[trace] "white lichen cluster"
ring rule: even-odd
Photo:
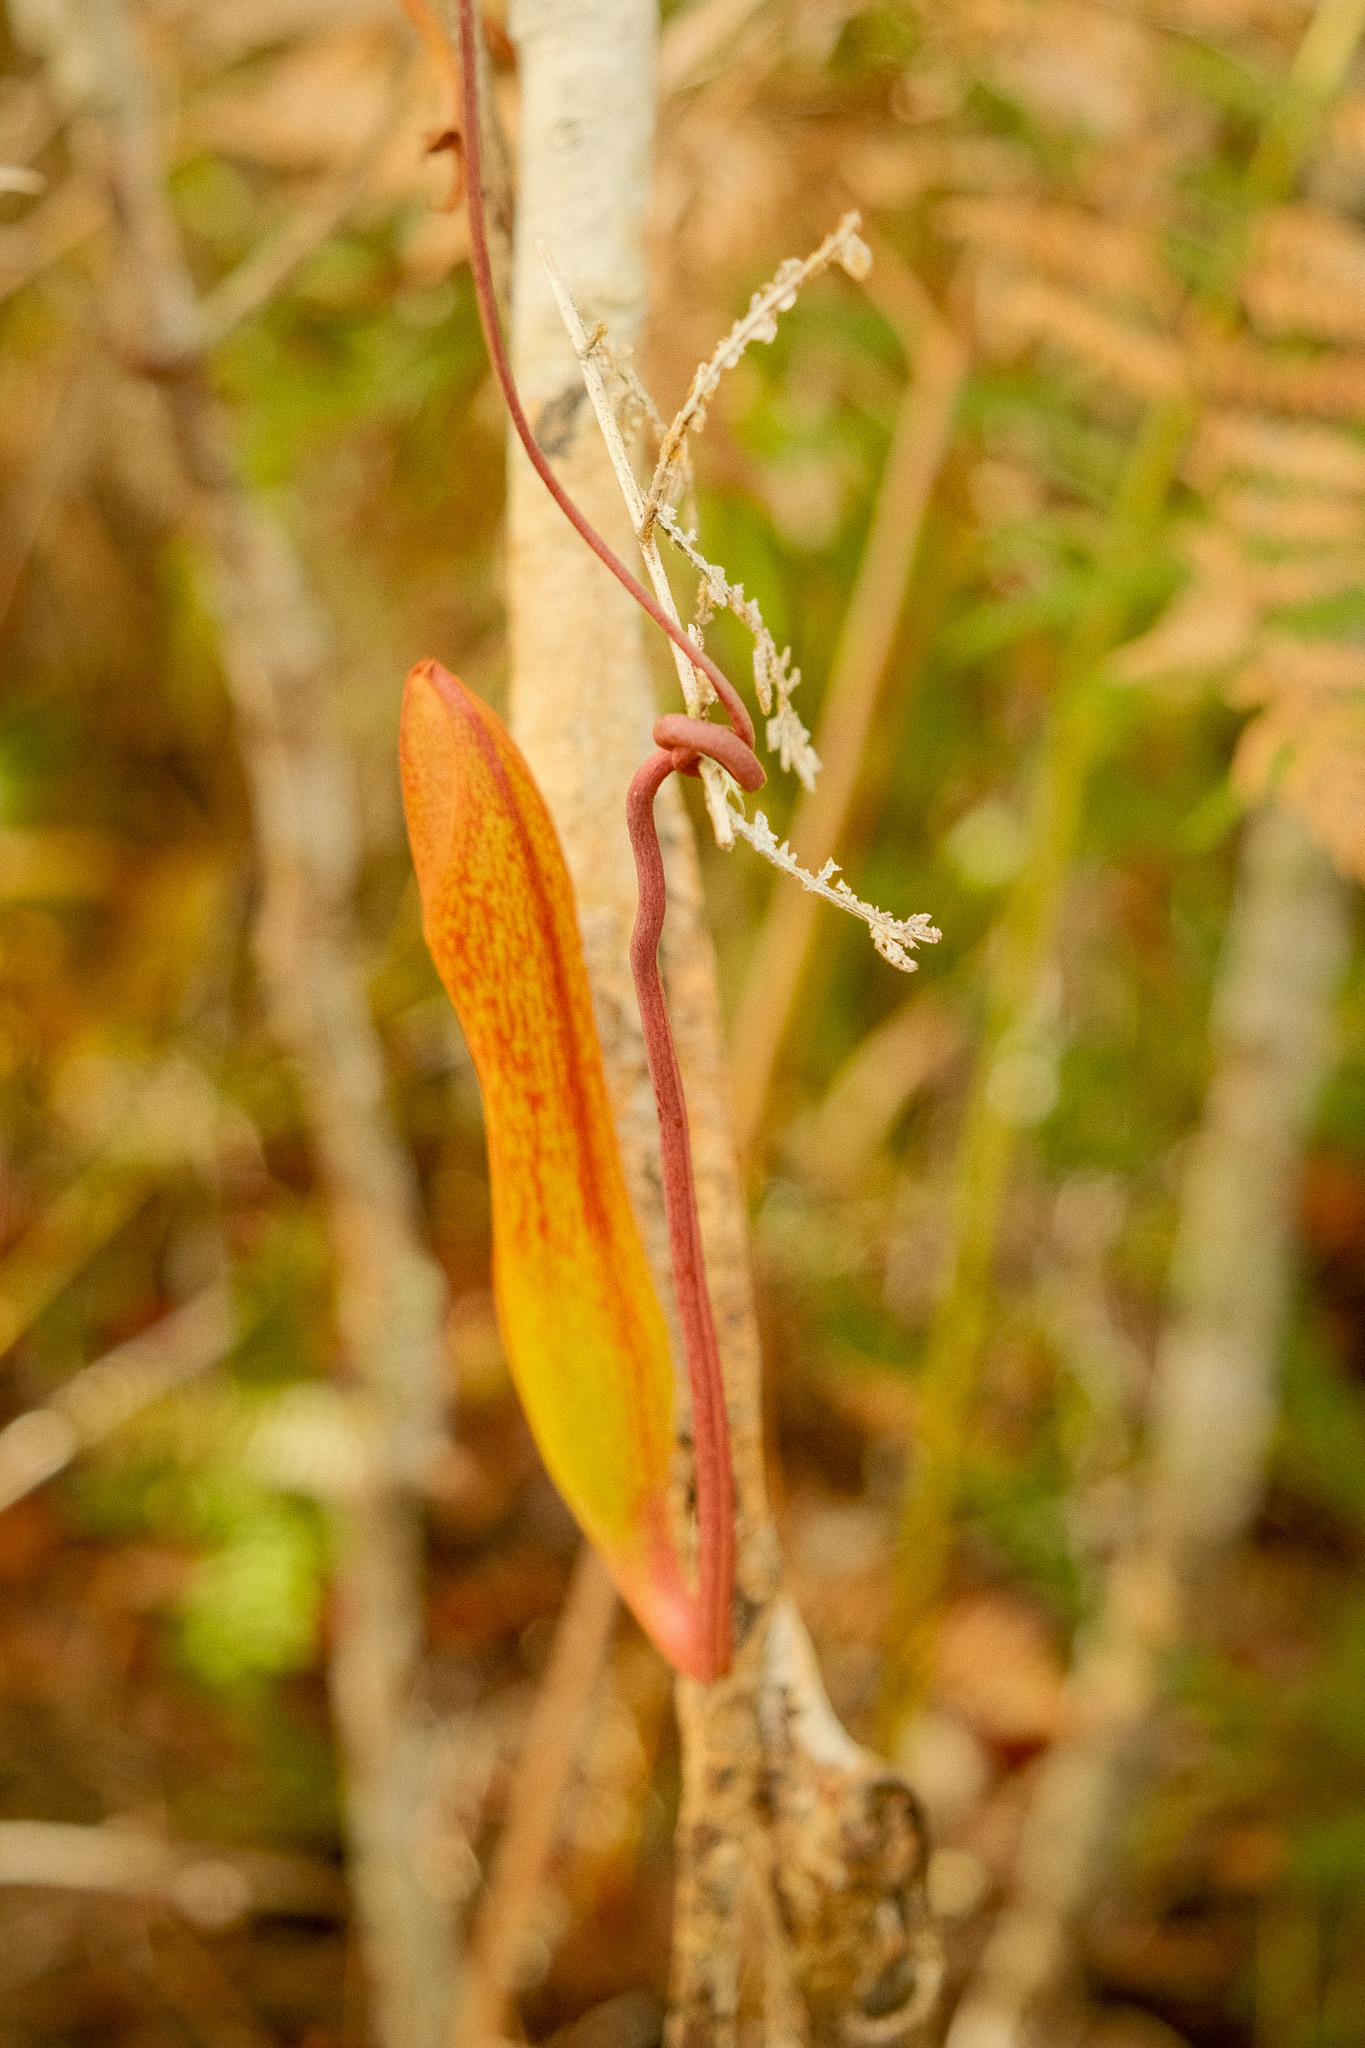
[[[743,584],[730,584],[722,569],[708,561],[697,546],[695,532],[684,532],[669,508],[660,508],[656,523],[700,574],[697,603],[688,633],[701,647],[703,630],[718,609],[729,609],[746,627],[754,639],[753,672],[757,700],[767,719],[766,738],[769,751],[778,753],[784,772],[795,772],[806,789],[813,790],[821,763],[810,743],[810,735],[791,703],[791,695],[802,679],[800,669],[791,667],[791,648],[779,652],[756,601],[745,597]]]
[[[752,341],[771,343],[777,336],[777,315],[791,309],[802,286],[836,264],[857,282],[867,277],[872,267],[872,253],[859,236],[860,215],[850,211],[811,256],[785,259],[768,285],[753,294],[748,311],[738,320],[707,362],[698,367],[685,400],[663,441],[653,479],[646,500],[646,529],[672,499],[680,476],[688,436],[704,427],[708,405],[726,371],[735,367]]]
[[[698,602],[686,635],[700,650],[706,623],[723,607],[740,619],[754,639],[753,668],[756,696],[767,721],[767,746],[810,792],[821,765],[791,698],[801,678],[786,647],[780,653],[755,601],[701,553],[694,530],[684,530],[672,505],[681,488],[691,489],[689,435],[700,430],[723,373],[737,364],[751,342],[775,339],[778,315],[792,306],[802,285],[837,263],[855,281],[868,275],[872,254],[857,233],[861,219],[855,211],[806,259],[787,259],[694,378],[684,405],[668,428],[629,360],[629,351],[614,346],[603,323],[588,332],[549,250],[540,249],[659,602],[680,623],[654,535],[660,529],[700,574]],[[914,971],[913,947],[936,942],[942,936],[924,913],[901,920],[855,896],[832,859],[817,874],[801,865],[787,842],[779,843],[762,810],[748,818],[738,786],[716,762],[701,763],[707,805],[719,846],[729,849],[739,835],[764,859],[811,892],[867,923],[878,954],[902,972]],[[644,492],[630,463],[625,439],[647,421],[661,437],[659,457],[649,489]],[[715,698],[710,682],[675,648],[679,677],[689,710],[697,715]]]
[[[661,444],[669,429],[663,414],[634,367],[634,351],[629,343],[616,344],[612,341],[605,322],[600,322],[587,343],[588,348],[600,361],[605,372],[615,384],[612,403],[622,434],[628,440],[647,426],[652,432],[657,443]],[[693,481],[690,460],[685,459],[681,475],[684,495],[691,491]]]
[[[779,844],[763,812],[759,809],[752,820],[732,807],[731,820],[733,831],[748,842],[759,855],[799,882],[803,888],[867,923],[877,953],[902,972],[914,972],[917,964],[910,956],[910,950],[919,945],[936,943],[942,935],[924,912],[902,920],[859,898],[839,876],[839,867],[831,858],[817,874],[803,867],[785,841]]]

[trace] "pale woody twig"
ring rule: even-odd
[[[868,294],[893,326],[914,369],[900,409],[880,481],[863,555],[848,602],[822,702],[817,738],[824,767],[817,789],[800,798],[789,829],[795,854],[814,860],[823,849],[838,850],[855,797],[861,766],[933,490],[944,456],[966,367],[966,350],[936,311],[912,274],[887,251],[879,253]],[[775,891],[757,937],[735,1021],[733,1077],[736,1143],[745,1157],[755,1138],[809,953],[817,906],[811,897]]]
[[[584,1543],[558,1623],[548,1663],[524,1735],[486,1893],[471,1938],[466,1979],[451,2038],[451,2048],[486,2048],[508,2036],[508,2011],[527,1930],[535,1912],[547,1864],[557,1837],[564,1798],[610,1646],[617,1609],[615,1588],[598,1553]]]
[[[784,772],[794,769],[807,792],[813,789],[821,764],[807,732],[790,699],[800,680],[800,670],[790,670],[790,648],[779,655],[755,601],[745,599],[742,585],[731,586],[722,571],[695,550],[695,535],[683,535],[670,504],[679,482],[689,476],[688,435],[704,426],[707,407],[724,371],[737,365],[751,341],[772,342],[777,332],[777,314],[790,309],[803,285],[836,263],[858,282],[871,272],[872,255],[858,233],[860,215],[850,210],[815,252],[805,259],[791,258],[781,264],[772,282],[753,295],[749,309],[695,375],[686,401],[662,438],[657,465],[645,503],[642,540],[650,535],[656,518],[704,578],[696,627],[706,624],[705,606],[723,604],[742,620],[755,639],[754,679],[760,707],[769,718],[766,737],[769,749],[778,752]]]
[[[790,668],[790,647],[779,654],[756,601],[745,598],[742,584],[730,585],[721,567],[708,561],[697,546],[695,533],[683,531],[671,506],[657,509],[657,523],[702,577],[696,614],[688,634],[700,644],[701,632],[717,605],[731,610],[749,630],[755,642],[753,665],[756,694],[764,714],[771,713],[775,697],[778,709],[767,725],[768,749],[779,752],[784,771],[794,768],[806,789],[812,788],[821,763],[809,743],[809,734],[789,702],[802,674]],[[596,358],[604,361],[623,387],[629,405],[656,427],[662,443],[668,432],[657,406],[626,358],[626,351],[613,349],[602,325],[579,349],[586,379],[590,358],[599,374],[605,411],[615,423],[625,469],[617,474],[634,476],[624,449],[624,440],[617,411],[607,395]],[[579,317],[561,278],[553,285],[567,323]],[[686,489],[691,483],[690,463],[685,445],[677,462]],[[652,530],[647,540],[628,498],[642,550],[652,541]],[[544,247],[540,252],[555,281],[559,274]],[[701,702],[711,701],[709,687],[703,679]],[[680,650],[674,649],[681,677],[685,666]]]
[[[700,384],[712,392],[723,370],[736,364],[750,341],[773,339],[777,311],[789,308],[802,284],[837,260],[854,276],[865,275],[870,256],[855,232],[860,217],[851,212],[812,256],[783,263],[773,283],[755,295],[751,307],[707,364],[700,368],[685,406],[668,428],[640,380],[612,348],[602,325],[589,337],[551,254],[542,245],[540,252],[575,349],[659,599],[677,616],[660,560],[657,575],[650,554],[656,520],[703,578],[697,616],[688,634],[696,640],[714,605],[731,609],[754,637],[754,680],[759,703],[768,719],[767,744],[780,755],[783,770],[794,769],[806,789],[812,789],[821,764],[790,701],[801,672],[790,668],[790,648],[780,654],[756,604],[696,547],[695,535],[683,531],[671,506],[657,497],[666,460],[673,483],[690,478],[686,422],[691,405],[690,430],[701,430],[706,407],[693,404]],[[624,385],[630,401],[660,427],[660,464],[648,494],[640,492],[602,373],[602,361]],[[689,710],[695,713],[711,699],[704,679],[694,704],[683,654],[675,647],[675,657]],[[722,846],[731,844],[725,823],[711,803],[713,823]],[[719,770],[708,776],[708,792],[725,787]]]
[[[287,1854],[229,1851],[214,1846],[177,1843],[145,1830],[111,1824],[93,1826],[28,1820],[0,1821],[0,1887],[49,1888],[157,1900],[175,1908],[195,1925],[216,1931],[250,1914],[292,1912],[334,1920],[346,1917],[345,1885],[336,1870],[318,1858]]]
[[[634,474],[596,354],[598,336],[588,337],[576,305],[550,252],[542,242],[539,248],[564,323],[580,363],[586,387],[659,603],[681,625],[656,540],[644,531],[645,497]],[[700,772],[717,843],[725,849],[733,846],[733,817],[728,800],[729,779],[718,765],[703,759]],[[714,696],[711,685],[675,644],[672,652],[688,712],[699,717]]]
[[[778,711],[768,718],[766,738],[769,751],[778,751],[783,771],[795,771],[807,792],[813,790],[822,762],[809,743],[810,735],[791,704],[791,695],[801,680],[801,670],[790,668],[791,647],[779,654],[756,601],[745,598],[743,584],[731,585],[718,565],[711,564],[696,545],[695,534],[683,531],[669,507],[660,507],[657,523],[702,576],[693,631],[699,633],[718,605],[730,610],[749,630],[754,640],[753,671],[757,698],[764,713],[771,713],[775,697]]]
[[[832,879],[838,874],[837,864],[830,858],[816,875],[801,866],[786,841],[779,844],[762,810],[751,821],[741,813],[731,812],[732,827],[765,859],[798,881],[804,889],[867,923],[875,948],[884,959],[903,972],[914,972],[917,964],[907,950],[922,944],[935,944],[942,935],[923,912],[902,921],[857,897],[845,881]]]
[[[45,1405],[20,1414],[0,1434],[0,1511],[65,1469],[75,1456],[179,1386],[218,1363],[236,1341],[237,1325],[230,1289],[216,1283],[161,1319],[153,1328],[115,1348],[66,1382]]]

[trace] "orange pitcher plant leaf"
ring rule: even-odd
[[[734,1548],[727,1443],[717,1361],[708,1390],[693,1379],[698,1445],[698,1593],[691,1591],[673,1536],[669,1505],[673,1386],[667,1331],[629,1202],[613,1125],[567,867],[549,813],[520,752],[497,716],[438,663],[424,660],[407,678],[400,746],[404,800],[428,944],[465,1033],[483,1095],[493,1214],[495,1299],[508,1362],[546,1467],[587,1535],[602,1552],[626,1601],[665,1656],[681,1671],[707,1681],[728,1667]]]
[[[634,776],[625,804],[640,893],[630,957],[658,1117],[662,1189],[678,1318],[692,1400],[697,1530],[695,1595],[677,1554],[669,1511],[671,1380],[664,1326],[625,1193],[565,864],[547,812],[523,759],[498,719],[434,661],[420,662],[407,680],[401,746],[405,801],[428,942],[463,1025],[483,1088],[493,1197],[495,1290],[508,1358],[548,1468],[648,1632],[679,1669],[707,1681],[730,1670],[735,1576],[734,1492],[724,1385],[705,1272],[685,1101],[657,959],[667,895],[653,802],[670,773],[693,775],[710,758],[748,793],[764,785],[752,720],[737,690],[689,631],[640,582],[570,496],[537,440],[517,390],[497,311],[483,200],[475,0],[456,0],[462,135],[474,286],[489,360],[526,458],[584,543],[693,666],[704,699],[713,692],[728,723],[670,713],[654,723],[655,749]],[[904,967],[906,944],[939,935],[922,918],[900,927],[871,915],[878,950]],[[827,893],[832,864],[805,884]],[[402,0],[429,21],[427,0]],[[844,901],[867,914],[840,882]]]
[[[671,1379],[665,1329],[624,1189],[566,868],[547,812],[522,757],[498,719],[434,661],[419,663],[407,680],[401,746],[405,801],[428,942],[463,1025],[483,1088],[493,1198],[495,1291],[508,1359],[548,1468],[648,1632],[679,1670],[708,1681],[730,1670],[735,1571],[734,1491],[723,1377],[706,1280],[685,1102],[657,960],[665,912],[665,878],[653,813],[657,791],[670,773],[696,774],[702,757],[716,761],[748,792],[765,783],[748,712],[730,680],[628,568],[569,496],[537,442],[518,395],[497,314],[483,205],[474,0],[457,0],[463,129],[473,277],[488,355],[522,448],[547,489],[591,550],[709,683],[730,724],[669,713],[654,724],[655,747],[628,790],[627,817],[640,890],[631,961],[659,1123],[662,1185],[674,1288],[692,1403],[697,1527],[695,1595],[689,1588],[670,1530]]]

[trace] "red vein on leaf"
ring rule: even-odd
[[[630,952],[660,1131],[663,1190],[673,1276],[692,1401],[696,1482],[698,1612],[710,1674],[720,1677],[731,1668],[735,1559],[734,1498],[730,1444],[719,1350],[707,1287],[685,1100],[657,958],[666,907],[665,873],[654,818],[654,798],[670,772],[696,774],[702,755],[718,762],[748,792],[762,787],[767,776],[753,749],[754,723],[732,683],[634,576],[565,491],[537,442],[520,401],[497,316],[483,204],[473,0],[458,0],[466,177],[473,275],[485,343],[515,430],[534,469],[575,529],[604,565],[709,682],[732,721],[732,728],[682,714],[665,714],[652,728],[657,749],[638,770],[628,793],[627,815],[639,886],[639,906]]]

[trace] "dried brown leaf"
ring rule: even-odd
[[[1040,342],[1051,344],[1085,368],[1145,401],[1179,396],[1188,387],[1185,357],[1178,344],[1155,330],[1139,328],[1102,311],[1081,296],[1031,278],[1012,276],[992,270],[980,276],[977,296],[978,318],[985,344],[1003,354]]]
[[[1324,427],[1308,426],[1250,412],[1212,411],[1202,418],[1186,468],[1192,481],[1207,488],[1234,476],[1257,477],[1285,488],[1330,492],[1336,495],[1365,494],[1365,448],[1345,435]]]
[[[1039,5],[1037,0],[966,0],[956,24],[964,59],[1042,124],[1081,131],[1102,140],[1117,141],[1135,137],[1149,114],[1154,90],[1154,43],[1140,24],[1107,9],[1064,0]]]
[[[956,198],[936,208],[934,224],[949,239],[960,240],[988,254],[1036,269],[1048,278],[1092,290],[1105,297],[1133,301],[1154,312],[1170,312],[1176,288],[1149,235],[1136,228],[1104,218],[1079,207],[1033,204],[1021,199]]]

